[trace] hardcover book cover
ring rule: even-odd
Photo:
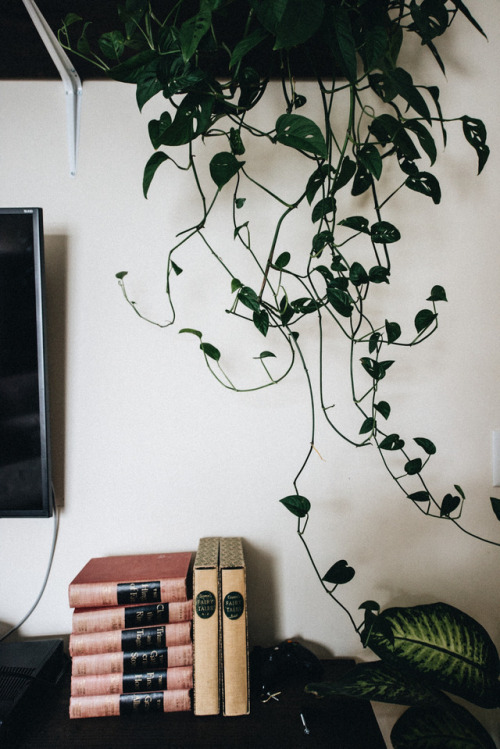
[[[178,602],[147,604],[136,606],[121,606],[75,609],[72,618],[72,631],[76,633],[89,633],[134,628],[145,626],[191,620],[193,616],[193,604],[192,600]]]
[[[194,563],[193,582],[193,599],[194,603],[193,628],[194,697],[194,714],[199,715],[212,715],[220,713],[219,642],[219,537],[207,537],[200,539]]]
[[[97,717],[117,716],[121,715],[157,712],[174,712],[191,710],[191,690],[178,690],[149,692],[115,695],[116,694],[75,697],[70,697],[69,715],[71,719]]]
[[[139,692],[161,691],[179,689],[191,689],[193,685],[193,666],[185,666],[148,671],[127,674],[117,673],[97,674],[71,677],[71,696],[86,696],[106,694],[123,694]]]
[[[186,601],[191,597],[189,587],[193,552],[172,552],[159,554],[127,555],[91,558],[69,585],[68,591],[70,608],[75,608],[126,605],[135,605],[164,602]]]
[[[190,644],[151,649],[140,651],[135,650],[125,652],[119,651],[107,653],[72,656],[72,676],[78,676],[116,673],[125,674],[175,667],[188,666],[193,665],[193,647],[191,642]]]
[[[190,621],[173,623],[157,626],[132,629],[82,634],[71,633],[69,640],[69,652],[72,657],[94,653],[107,653],[117,651],[137,651],[189,644],[192,640],[192,625]]]
[[[221,595],[220,604],[222,651],[222,681],[223,715],[228,716],[247,715],[250,711],[247,598],[246,585],[246,571],[241,538],[221,538],[219,562],[220,566]]]

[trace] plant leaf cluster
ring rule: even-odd
[[[227,280],[230,315],[254,327],[266,340],[266,350],[251,357],[262,368],[263,382],[255,388],[235,385],[224,370],[224,353],[197,329],[181,328],[196,338],[208,369],[225,388],[241,391],[276,385],[297,365],[303,368],[311,410],[310,448],[293,482],[294,492],[280,501],[297,520],[297,531],[322,586],[348,616],[365,644],[381,657],[381,664],[366,664],[333,690],[413,705],[394,729],[394,746],[493,746],[469,714],[439,692],[443,688],[482,704],[498,705],[498,659],[487,636],[473,620],[443,604],[416,610],[388,610],[379,615],[376,603],[366,602],[363,630],[337,596],[338,586],[349,583],[356,573],[346,560],[338,560],[322,575],[304,538],[313,503],[300,492],[298,482],[315,449],[316,415],[321,414],[333,431],[355,447],[374,446],[399,491],[421,513],[448,521],[474,537],[460,521],[466,494],[457,483],[442,496],[434,494],[425,478],[425,468],[438,452],[435,443],[425,433],[406,438],[395,425],[395,409],[381,391],[396,373],[398,348],[415,348],[436,332],[447,293],[441,284],[430,285],[430,295],[415,308],[411,330],[392,316],[382,320],[370,313],[369,301],[389,293],[393,270],[392,258],[405,232],[386,211],[408,189],[429,209],[441,202],[441,186],[433,169],[450,127],[458,127],[477,157],[477,173],[484,169],[489,153],[485,123],[467,114],[447,118],[442,111],[439,87],[415,81],[401,54],[408,38],[416,38],[434,59],[440,79],[446,68],[438,44],[457,17],[485,34],[462,0],[173,0],[161,3],[144,0],[124,0],[118,6],[118,28],[95,35],[93,24],[69,13],[58,32],[61,45],[99,65],[113,79],[134,85],[140,111],[154,96],[165,102],[163,114],[147,123],[153,152],[144,169],[143,192],[147,198],[159,170],[181,170],[190,173],[199,216],[168,252],[166,292],[172,315],[165,327],[175,322],[174,281],[183,271],[181,253],[193,237],[200,239]],[[341,429],[324,389],[328,364],[324,345],[325,329],[333,330],[348,343],[347,370],[352,397],[351,432]],[[266,184],[253,166],[251,143],[256,140],[286,157],[293,150],[303,163],[293,200]],[[252,257],[259,280],[256,284],[237,266],[237,251],[224,258],[210,243],[210,221],[221,195],[230,193],[233,207],[232,238],[245,259]],[[266,247],[255,248],[246,214],[246,186],[256,187],[281,210]],[[265,100],[271,79],[281,83],[282,111],[269,131],[254,125],[251,111]],[[310,216],[310,246],[296,250],[281,242],[285,225],[298,209]],[[316,320],[319,376],[315,384],[301,344],[304,320]],[[311,119],[299,81],[304,74],[316,81],[322,115]],[[219,145],[209,162],[210,188],[203,184],[196,159],[209,139]],[[270,339],[285,341],[288,358],[284,361],[267,346]],[[126,271],[116,274],[123,293],[137,315],[143,317],[138,305],[127,296]],[[334,127],[333,114],[337,105],[346,113],[345,127]],[[500,520],[500,499],[491,498],[492,514]],[[438,743],[424,737],[432,725]],[[473,652],[461,652],[464,642]]]
[[[476,718],[462,706],[453,701],[446,692],[486,708],[498,708],[500,704],[500,660],[495,646],[488,634],[480,624],[460,610],[442,602],[419,606],[389,608],[379,614],[375,602],[366,602],[364,627],[361,635],[364,643],[373,650],[380,660],[358,664],[342,678],[335,682],[326,682],[308,685],[305,690],[321,698],[340,695],[410,706],[392,728],[391,739],[394,749],[404,749],[412,747],[475,747],[483,749],[493,749],[495,744]]]

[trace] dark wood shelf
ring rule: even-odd
[[[34,705],[27,720],[23,719],[12,732],[12,738],[8,746],[12,749],[94,749],[136,749],[140,747],[161,747],[167,749],[299,749],[307,747],[311,749],[382,749],[386,747],[370,704],[365,702],[341,697],[326,701],[304,694],[302,686],[288,685],[281,694],[278,701],[272,699],[265,703],[253,697],[250,715],[236,718],[226,718],[219,716],[197,717],[190,713],[159,714],[70,720],[68,714],[70,686],[70,667],[57,685],[46,689],[43,698]],[[341,675],[354,665],[351,659],[324,660],[326,680]],[[302,712],[310,732],[306,735],[301,719]]]
[[[34,25],[23,3],[19,0],[11,0],[2,6],[0,29],[0,79],[26,80],[59,79],[59,74]],[[114,0],[37,0],[37,6],[55,35],[69,12],[80,16],[86,22],[91,22],[91,36],[97,39],[102,33],[122,27],[118,17],[117,5],[122,4]],[[67,53],[81,80],[98,79],[110,80],[104,71],[78,55]],[[295,74],[303,78],[311,77],[315,78],[306,59],[297,51],[293,51]],[[239,22],[241,16],[237,13],[222,27],[230,42],[235,32],[237,37],[242,31],[245,16],[241,17],[242,28],[235,31],[234,25]],[[197,0],[183,0],[183,8],[187,17],[196,12],[198,5]],[[328,63],[316,49],[317,55],[316,64],[328,77],[332,72]],[[246,60],[259,68],[262,63],[262,44],[258,51],[251,53]],[[268,71],[271,49],[270,45],[264,55],[264,71]],[[153,5],[157,5],[160,15],[164,9],[163,0],[154,0]],[[279,68],[275,66],[271,71],[271,77],[280,77]],[[227,60],[225,58],[219,73],[225,77]],[[219,63],[214,61],[215,71],[219,68]]]
[[[0,35],[0,79],[60,79],[59,74],[36,29],[23,3],[18,0],[4,4],[1,12]],[[116,3],[108,0],[47,0],[37,0],[37,5],[54,33],[60,28],[62,19],[70,12],[75,12],[83,17],[95,20],[96,29],[103,31],[113,28],[116,22]],[[69,54],[82,79],[106,77],[99,69],[76,55]]]

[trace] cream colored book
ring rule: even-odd
[[[225,716],[247,715],[250,711],[249,668],[248,660],[248,626],[246,580],[246,571],[241,538],[221,538],[219,556],[221,595],[220,602],[222,653],[222,692],[223,712]]]
[[[219,537],[207,537],[200,539],[194,563],[193,578],[193,654],[194,676],[194,714],[199,715],[212,715],[220,713],[220,664],[219,641]]]

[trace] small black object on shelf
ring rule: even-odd
[[[265,701],[282,690],[288,684],[292,683],[305,685],[311,681],[316,681],[321,679],[323,675],[323,666],[319,659],[308,649],[297,641],[289,639],[282,642],[278,646],[264,648],[259,646],[254,647],[250,655],[250,669],[252,692],[261,699]]]

